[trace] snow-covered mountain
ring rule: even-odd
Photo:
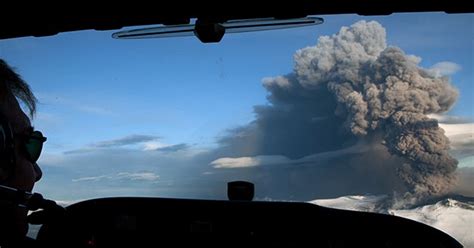
[[[421,222],[427,224],[445,232],[455,238],[467,248],[474,248],[474,202],[465,200],[446,198],[434,203],[410,209],[397,210],[393,209],[383,210],[387,213]],[[311,203],[327,207],[350,210],[374,212],[381,212],[377,207],[382,200],[387,196],[346,196],[333,199],[322,199],[311,201]]]

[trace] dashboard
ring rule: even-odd
[[[307,203],[293,202],[225,201],[133,197],[90,199],[67,207],[66,217],[51,220],[40,229],[37,239],[42,247],[181,247],[185,245],[213,247],[242,247],[260,245],[267,247],[298,247],[309,245],[313,247],[462,247],[455,239],[436,229],[414,221],[390,215],[332,209]]]

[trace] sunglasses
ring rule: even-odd
[[[48,139],[39,131],[34,131],[29,135],[27,136],[24,144],[27,154],[28,158],[32,163],[36,163],[36,162],[39,158],[41,154],[43,146],[43,143]]]

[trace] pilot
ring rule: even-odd
[[[39,131],[35,131],[32,126],[28,115],[24,113],[20,106],[19,101],[28,109],[30,118],[35,114],[37,100],[31,91],[29,86],[4,60],[0,59],[0,169],[0,185],[9,187],[15,189],[19,192],[31,192],[35,183],[41,179],[42,173],[36,162],[41,152],[43,142],[46,140]],[[12,204],[10,200],[4,195],[0,194],[0,247],[29,247],[33,241],[25,237],[28,230],[27,215],[28,211],[26,207],[16,204]]]

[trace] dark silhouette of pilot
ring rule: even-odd
[[[16,189],[20,192],[24,191],[31,192],[35,183],[41,179],[42,173],[36,162],[40,155],[43,143],[46,139],[42,136],[41,132],[35,131],[32,126],[30,120],[35,113],[37,100],[31,91],[28,85],[4,60],[0,59],[0,175],[0,185]],[[28,230],[27,215],[28,211],[26,207],[13,204],[3,195],[0,194],[0,247],[27,247],[31,241],[26,238],[26,234]],[[29,110],[29,115],[24,113],[20,106],[19,101]]]

